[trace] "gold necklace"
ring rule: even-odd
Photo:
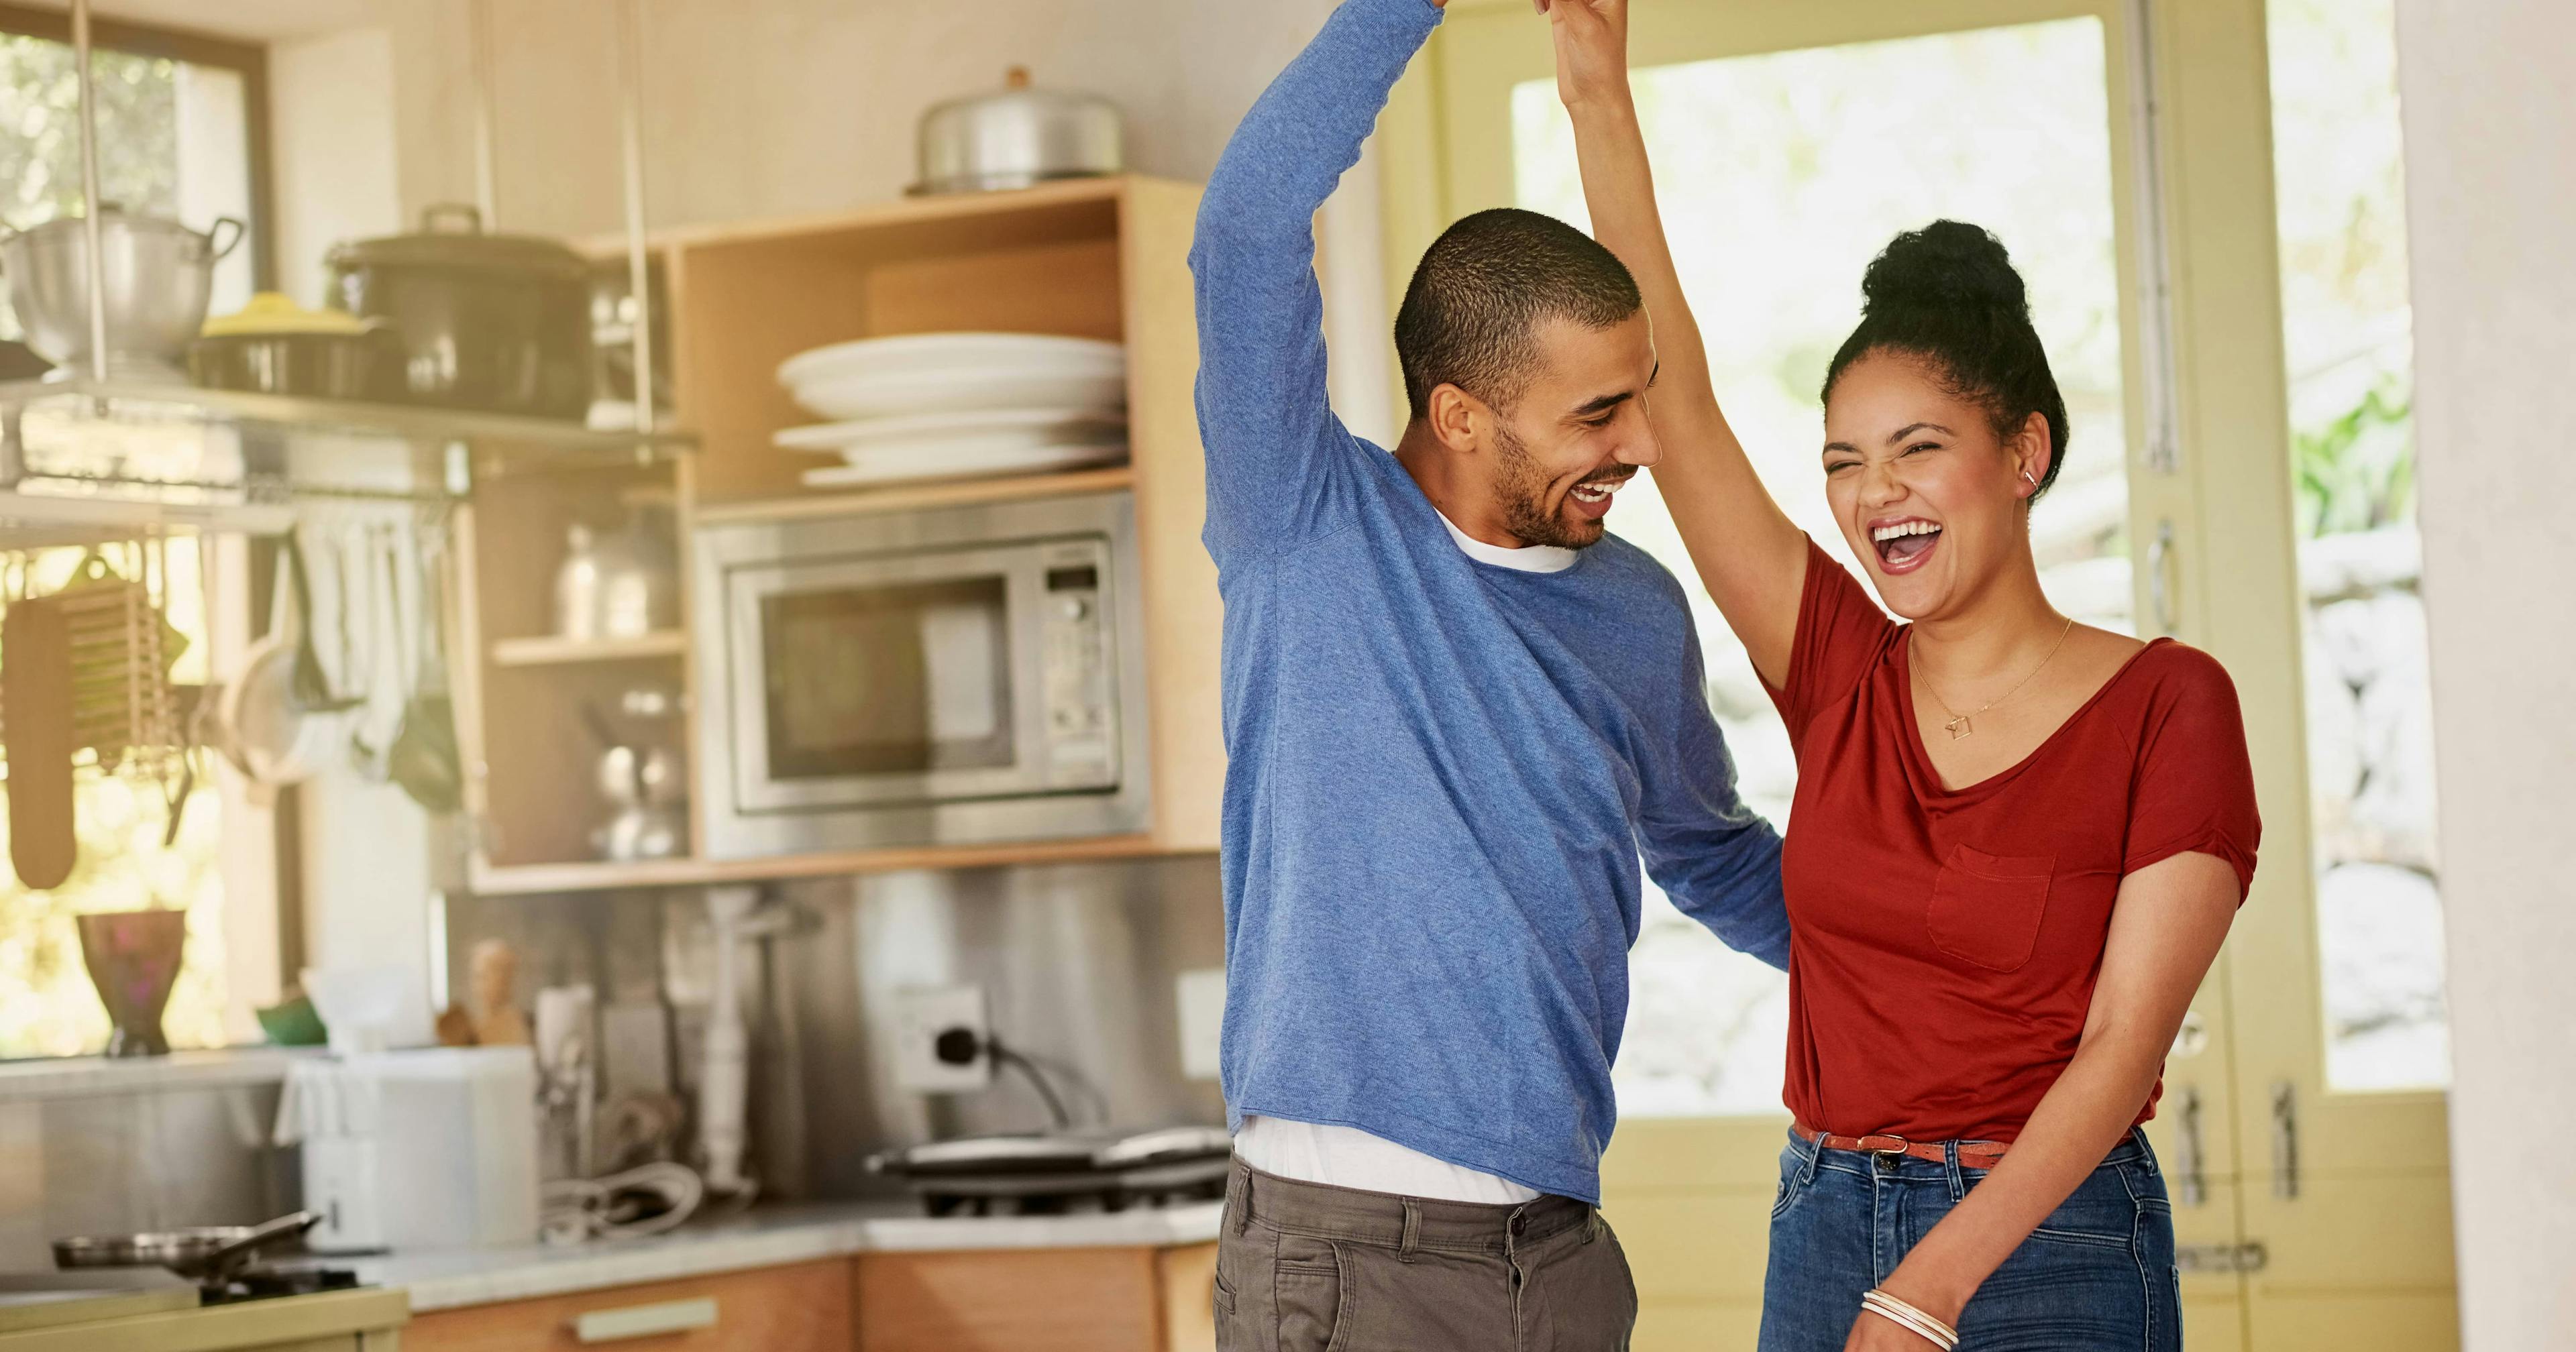
[[[1942,709],[1951,716],[1944,726],[1954,741],[1973,735],[1972,720],[2012,697],[2052,661],[2070,633],[2075,619],[2070,616],[2047,656],[2007,692],[1969,714],[1958,714],[1918,665],[1909,663],[1917,677]],[[1913,635],[1909,633],[1909,651],[1913,645]]]

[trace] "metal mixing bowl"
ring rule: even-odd
[[[108,207],[99,216],[108,348],[113,372],[171,378],[206,318],[214,264],[240,241],[243,225],[226,217],[202,234],[171,220]],[[0,275],[5,275],[10,301],[30,349],[73,376],[87,375],[90,336],[87,227],[83,218],[67,217],[0,237]]]

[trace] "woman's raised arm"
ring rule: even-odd
[[[1759,675],[1776,687],[1786,682],[1807,560],[1803,534],[1772,500],[1718,406],[1704,342],[1682,290],[1655,200],[1651,170],[1629,87],[1627,63],[1627,0],[1536,0],[1553,25],[1560,94],[1572,117],[1583,183],[1597,238],[1627,265],[1641,290],[1654,332],[1661,372],[1647,404],[1663,457],[1652,472],[1706,588],[1749,653]]]

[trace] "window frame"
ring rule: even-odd
[[[254,291],[273,289],[276,283],[272,146],[267,47],[195,31],[137,24],[105,18],[92,18],[92,48],[229,70],[242,78],[251,220],[246,224]],[[72,44],[69,13],[0,0],[0,35],[25,36]]]

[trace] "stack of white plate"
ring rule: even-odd
[[[797,403],[830,422],[781,431],[773,440],[784,449],[838,453],[845,464],[808,471],[803,480],[815,487],[872,486],[913,480],[1034,473],[1113,463],[1126,459],[1126,372],[1123,346],[1098,340],[1011,333],[935,333],[841,343],[801,353],[781,365],[778,378]]]

